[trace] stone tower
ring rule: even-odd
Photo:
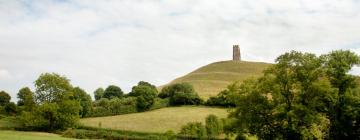
[[[240,49],[239,45],[233,45],[233,61],[241,61],[241,56]]]

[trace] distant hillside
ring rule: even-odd
[[[216,62],[202,67],[186,75],[176,79],[170,82],[169,84],[185,82],[191,83],[199,94],[202,97],[206,99],[210,97],[210,96],[214,96],[218,94],[221,90],[225,89],[227,85],[231,84],[233,82],[237,81],[241,82],[246,79],[252,77],[257,77],[261,75],[264,69],[272,64],[260,62],[235,61],[222,61],[220,62]]]

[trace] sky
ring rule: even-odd
[[[10,93],[12,100],[16,101],[16,95],[19,89],[26,86],[34,89],[34,82],[41,73],[54,72],[65,76],[71,80],[71,84],[83,88],[91,95],[96,88],[111,85],[120,86],[126,93],[139,81],[147,81],[156,85],[163,85],[178,77],[186,74],[200,67],[213,62],[228,60],[232,59],[232,45],[239,44],[241,48],[242,59],[248,61],[257,61],[273,63],[277,56],[292,50],[308,52],[320,55],[338,49],[350,50],[360,54],[360,0],[224,0],[79,0],[0,0],[0,89]],[[359,75],[360,69],[355,67],[351,73]]]

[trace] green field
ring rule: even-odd
[[[195,89],[202,98],[206,99],[210,97],[216,95],[222,90],[226,88],[226,86],[236,81],[242,82],[244,80],[251,77],[257,77],[261,76],[263,70],[272,64],[260,62],[235,61],[222,61],[220,62],[216,62],[202,67],[186,75],[176,79],[169,83],[171,84],[176,83],[187,82],[193,85]]]
[[[184,106],[180,107],[171,107],[140,113],[129,114],[123,115],[103,117],[90,118],[80,119],[81,124],[87,126],[98,127],[100,122],[102,128],[108,128],[122,130],[128,130],[142,132],[165,132],[168,130],[172,130],[176,132],[180,130],[182,126],[189,122],[204,122],[205,118],[210,114],[213,114],[219,117],[223,118],[227,117],[227,110],[220,108],[213,108],[197,106]]]
[[[60,135],[53,134],[49,133],[37,132],[31,132],[13,131],[0,131],[0,140],[73,140],[75,139],[61,137]]]

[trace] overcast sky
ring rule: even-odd
[[[213,62],[232,59],[232,44],[240,44],[243,60],[254,61],[273,62],[277,56],[290,50],[295,50],[315,53],[319,55],[337,49],[349,49],[360,54],[360,0],[354,0],[190,0],[63,0],[0,0],[0,89],[9,92],[15,101],[17,91],[22,87],[27,86],[33,88],[33,82],[43,72],[55,72],[68,77],[74,86],[79,86],[91,94],[96,88],[114,84],[127,91],[140,80],[147,81],[157,85],[162,85],[199,67]],[[360,70],[354,69],[353,74],[359,74]]]

